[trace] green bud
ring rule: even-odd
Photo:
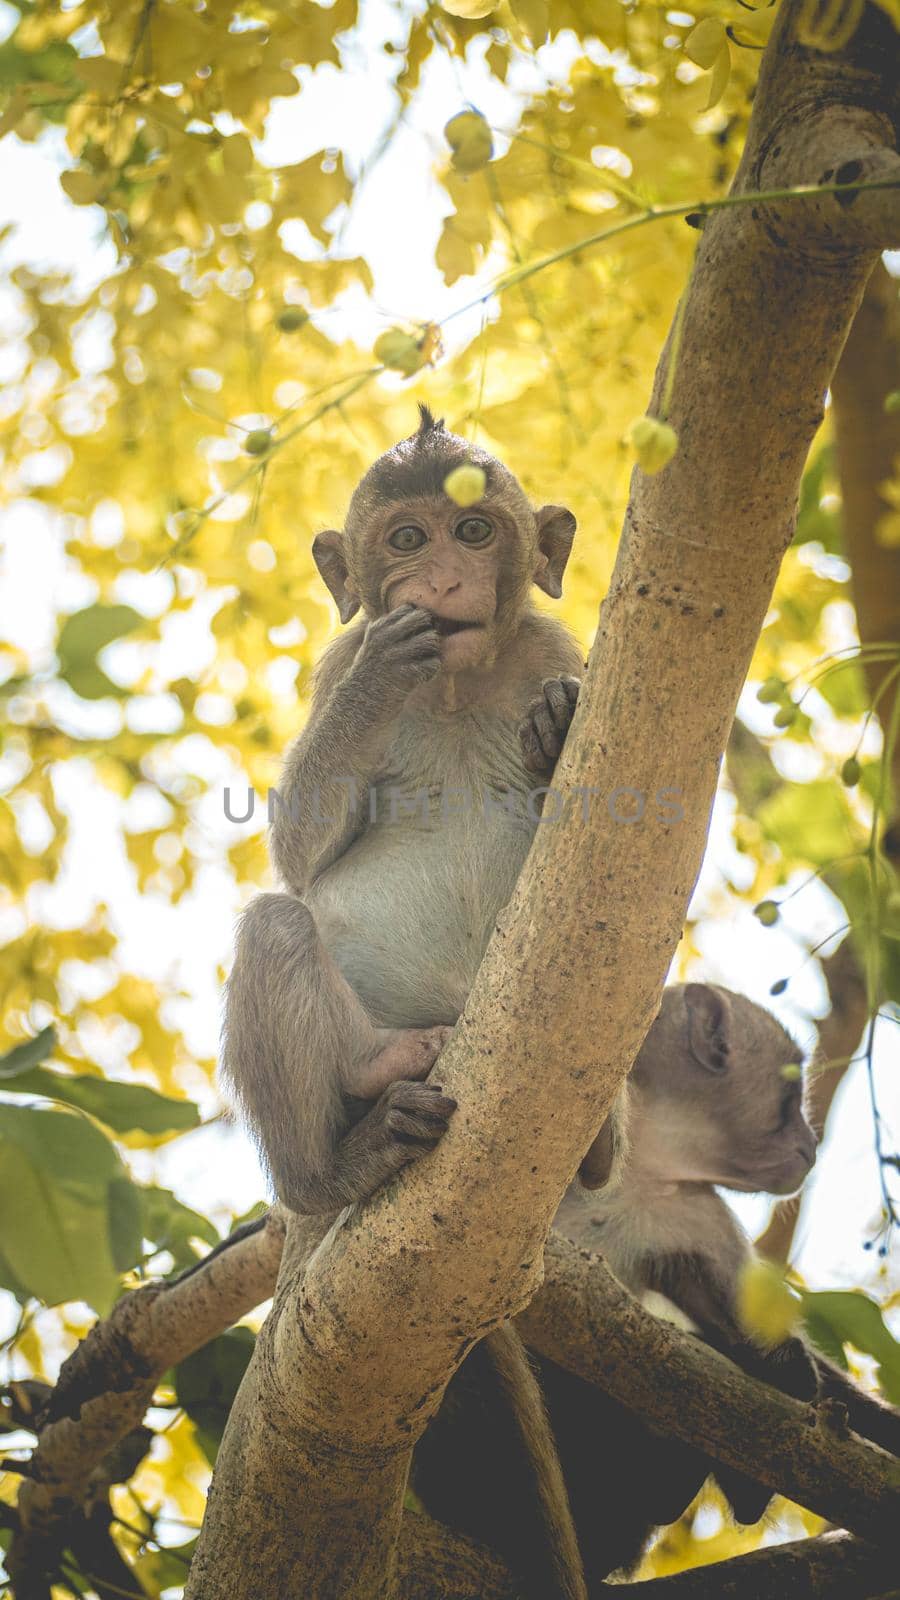
[[[754,909],[754,914],[762,925],[767,927],[775,924],[779,919],[779,908],[776,902],[770,899],[759,903]]]
[[[260,456],[266,454],[272,445],[272,432],[267,429],[255,429],[248,433],[244,442],[245,452],[253,456]]]
[[[852,788],[858,784],[861,776],[861,767],[857,758],[852,756],[844,761],[841,770],[841,778],[845,786]]]
[[[293,332],[298,330],[309,320],[308,313],[299,307],[288,306],[281,311],[276,320],[277,326],[282,332]]]
[[[762,703],[778,703],[782,698],[785,692],[785,686],[782,680],[776,676],[770,676],[763,683],[757,693],[757,700]]]

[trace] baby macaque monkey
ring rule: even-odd
[[[456,1105],[428,1076],[463,1007],[499,912],[511,894],[540,816],[532,788],[549,782],[579,690],[580,650],[561,623],[536,612],[528,599],[532,583],[558,598],[576,525],[571,512],[555,505],[534,509],[513,475],[488,454],[448,431],[422,406],[419,430],[377,460],[354,491],[343,532],[323,532],[314,540],[313,557],[345,624],[361,611],[361,620],[327,650],[317,669],[309,723],[287,753],[270,851],[284,890],[254,898],[242,919],[234,968],[227,988],[223,1073],[247,1119],[282,1203],[305,1214],[329,1213],[364,1197],[438,1142]],[[484,497],[464,510],[444,492],[447,475],[464,462],[485,472]]]
[[[629,1078],[627,1138],[611,1183],[594,1195],[575,1184],[562,1202],[554,1226],[579,1245],[598,1252],[623,1283],[658,1311],[661,1295],[701,1337],[753,1375],[800,1399],[834,1397],[846,1405],[851,1428],[900,1456],[900,1414],[867,1394],[798,1337],[766,1351],[755,1343],[737,1317],[737,1285],[753,1247],[716,1187],[785,1195],[797,1190],[815,1161],[816,1139],[803,1111],[802,1053],[770,1013],[737,993],[697,983],[669,987]],[[657,1434],[615,1398],[541,1358],[536,1364],[561,1462],[590,1594],[611,1571],[635,1566],[654,1528],[677,1520],[712,1471],[742,1523],[761,1518],[771,1491],[684,1444]],[[493,1388],[470,1357],[451,1384],[443,1407],[417,1448],[412,1482],[429,1512],[513,1559],[522,1515],[521,1469],[511,1463],[516,1437]],[[595,1163],[590,1151],[581,1170],[591,1182]]]
[[[756,1343],[738,1318],[738,1286],[754,1248],[717,1188],[782,1196],[797,1191],[815,1161],[817,1139],[803,1112],[802,1052],[770,1013],[743,996],[716,986],[694,983],[670,987],[629,1077],[629,1149],[616,1182],[596,1195],[569,1190],[554,1225],[577,1243],[600,1253],[619,1280],[657,1311],[662,1296],[700,1336],[749,1373],[802,1400],[830,1397],[846,1405],[850,1427],[894,1454],[900,1454],[900,1413],[857,1388],[849,1377],[797,1336],[769,1349]],[[712,1471],[740,1523],[759,1521],[772,1494],[769,1489],[673,1440],[661,1439],[615,1400],[544,1361],[539,1371],[562,1461],[589,1585],[616,1569],[635,1565],[654,1526],[677,1520]],[[595,1451],[598,1434],[619,1444],[601,1457]],[[607,1460],[608,1476],[597,1466]]]

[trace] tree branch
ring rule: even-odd
[[[73,1506],[82,1507],[91,1477],[117,1443],[141,1423],[162,1374],[272,1295],[284,1238],[285,1214],[276,1207],[267,1215],[265,1228],[199,1265],[196,1271],[176,1284],[153,1283],[120,1299],[108,1318],[99,1321],[63,1365],[44,1415],[38,1419],[39,1441],[19,1493],[18,1507],[21,1529],[12,1559],[28,1569],[53,1545]]]
[[[829,1426],[829,1410],[805,1405],[747,1376],[723,1356],[644,1310],[598,1260],[554,1233],[548,1241],[546,1282],[516,1323],[526,1342],[544,1356],[608,1392],[661,1432],[699,1447],[707,1454],[868,1540],[896,1546],[900,1496],[900,1462],[854,1435],[842,1437]]]

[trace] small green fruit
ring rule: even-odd
[[[774,675],[768,677],[762,684],[757,693],[757,700],[762,703],[778,703],[783,697],[785,690],[785,685],[781,679]]]
[[[463,464],[451,471],[444,480],[444,490],[448,497],[461,507],[468,507],[474,505],[484,497],[486,486],[486,476],[483,469],[472,464]]]
[[[309,320],[308,313],[298,307],[288,306],[281,311],[276,319],[278,330],[288,333],[299,330]]]
[[[754,909],[754,914],[762,925],[767,927],[775,924],[779,919],[779,909],[777,903],[771,900],[763,900]]]
[[[648,475],[653,475],[663,469],[675,455],[678,444],[677,434],[672,427],[656,418],[645,416],[634,421],[629,431],[629,438],[641,469]]]
[[[245,452],[253,456],[260,456],[266,454],[272,445],[272,432],[267,429],[255,429],[248,433],[244,442]]]

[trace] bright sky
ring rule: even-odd
[[[171,1005],[198,1057],[215,1054],[220,998],[218,968],[229,960],[237,897],[220,859],[241,830],[224,819],[221,791],[231,781],[240,796],[246,784],[206,745],[209,794],[197,807],[196,828],[205,859],[196,888],[173,909],[157,896],[137,896],[117,838],[122,802],[97,783],[87,760],[68,763],[57,793],[74,829],[69,867],[58,884],[37,894],[31,912],[39,920],[79,927],[90,904],[105,900],[123,937],[122,956],[130,968],[157,980],[174,976],[189,998]],[[364,251],[375,270],[377,310],[396,318],[439,317],[472,296],[469,285],[448,292],[433,264],[433,249],[446,203],[432,178],[439,129],[467,101],[477,104],[494,124],[510,125],[513,96],[492,83],[477,59],[464,64],[433,63],[424,89],[389,157],[375,171],[343,239],[346,248]],[[805,948],[843,920],[825,887],[816,883],[792,901],[783,926],[767,930],[721,891],[725,875],[739,883],[747,868],[729,841],[729,796],[722,794],[714,817],[710,848],[692,913],[716,907],[716,920],[701,933],[704,964],[694,975],[725,983],[771,1005],[805,1045],[813,1039],[810,1017],[825,1010],[824,987],[813,964],[803,965]],[[888,1287],[863,1245],[878,1214],[879,1198],[867,1083],[862,1065],[852,1069],[841,1091],[833,1133],[816,1169],[801,1227],[799,1265],[814,1288],[850,1282]],[[0,249],[0,264],[74,265],[84,286],[109,272],[112,260],[99,209],[72,206],[58,185],[62,140],[54,133],[37,144],[3,143],[4,217],[16,225]],[[299,160],[330,142],[342,145],[352,166],[363,162],[396,109],[381,53],[358,48],[341,75],[328,66],[304,75],[303,95],[276,104],[262,151],[271,163]],[[60,523],[41,504],[19,502],[1,514],[0,595],[4,634],[29,649],[36,664],[50,660],[57,609],[72,610],[90,601],[94,591],[62,556]],[[131,1158],[137,1176],[161,1180],[204,1212],[217,1207],[220,1222],[265,1194],[259,1167],[244,1134],[217,1126],[181,1139],[154,1157],[140,1153]],[[877,1088],[890,1149],[900,1144],[900,1034],[886,1021],[878,1033]],[[212,638],[196,619],[182,619],[168,634],[166,666],[187,677],[200,670],[212,652]],[[71,732],[102,731],[110,710],[101,703],[87,705],[61,688],[52,708]],[[166,605],[169,577],[122,579],[118,597],[156,615]],[[10,340],[0,358],[0,380],[16,376],[16,301],[0,290],[0,332]],[[340,331],[368,344],[384,324],[361,299],[348,304]],[[153,826],[155,800],[149,787],[129,800],[124,812],[136,825]],[[108,657],[117,675],[137,674],[139,664],[126,640]],[[42,821],[22,802],[18,814],[33,849],[43,848]],[[550,76],[563,75],[570,51],[565,42],[541,54]],[[741,707],[751,725],[768,732],[769,715],[746,693]],[[739,1211],[754,1231],[765,1216],[765,1201],[740,1200]],[[371,0],[370,27],[387,31],[391,13],[377,0]],[[15,782],[14,763],[0,756],[0,793]],[[787,996],[769,1000],[771,982],[792,975]],[[197,1091],[209,1115],[216,1104],[198,1073]],[[12,8],[0,2],[0,38],[11,26]],[[476,326],[460,318],[453,337],[468,337]],[[93,975],[85,967],[76,976],[87,992]],[[0,940],[20,931],[13,917]]]

